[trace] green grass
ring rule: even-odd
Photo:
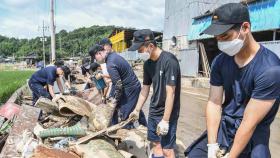
[[[0,104],[1,104],[5,103],[15,90],[16,90],[26,83],[26,80],[35,72],[33,71],[0,71]]]

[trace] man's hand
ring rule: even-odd
[[[208,150],[208,158],[217,158],[217,152],[219,151],[219,147],[218,143],[213,143],[215,144],[207,144]]]
[[[131,113],[129,116],[129,119],[133,119],[133,121],[137,121],[139,118],[140,111],[135,108]]]
[[[86,78],[86,82],[88,83],[92,83],[92,80],[90,78]]]
[[[162,119],[157,126],[157,134],[163,136],[168,134],[169,126],[169,121],[166,121]]]
[[[95,76],[96,79],[98,80],[102,78],[102,73],[97,73]]]
[[[229,155],[229,153],[226,154],[226,155],[221,158],[230,158]]]
[[[106,104],[107,100],[105,96],[104,97],[103,95],[101,99],[103,104]]]
[[[65,88],[63,94],[67,94],[66,95],[70,94],[70,90],[67,88]]]

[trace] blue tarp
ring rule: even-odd
[[[269,30],[279,29],[280,27],[280,0],[259,0],[257,1],[249,4],[248,9],[249,7],[249,9],[250,18],[252,27],[251,25],[252,32],[256,32],[260,31]],[[191,27],[189,31],[187,36],[188,40],[196,40],[210,38],[213,36],[205,35],[199,35],[202,31],[206,29],[211,23],[211,14],[210,16],[206,16],[198,19],[194,19]]]

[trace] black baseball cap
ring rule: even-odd
[[[102,38],[104,39],[100,40],[98,44],[104,46],[104,45],[108,45],[112,46],[112,43],[109,38]]]
[[[100,68],[100,64],[99,64],[95,62],[91,63],[90,66],[89,70],[90,70],[94,72],[96,71],[99,66]]]
[[[244,22],[250,22],[249,12],[247,6],[244,5],[240,3],[228,3],[221,6],[214,11],[212,17],[211,25],[200,34],[200,35],[205,34],[214,35],[220,35],[231,29],[233,27],[238,24],[242,24]]]
[[[92,58],[93,60],[95,58],[95,54],[99,51],[100,51],[104,50],[103,46],[102,46],[98,44],[93,45],[95,46],[90,47],[89,52],[89,54]]]
[[[135,51],[139,49],[144,43],[144,42],[149,41],[153,41],[154,39],[155,41],[153,32],[149,29],[143,29],[141,30],[135,31],[133,35],[134,39],[133,40],[132,46],[127,50],[130,51]]]

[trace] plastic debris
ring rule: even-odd
[[[67,137],[63,139],[62,139],[55,144],[54,145],[53,147],[57,149],[63,149],[67,147],[69,147],[69,142],[72,141],[76,141],[77,139],[73,137]]]
[[[39,133],[39,136],[42,138],[50,137],[63,136],[79,136],[77,137],[85,136],[86,134],[85,130],[82,128],[81,128],[79,124],[76,125],[71,127],[59,128],[52,128],[44,130]]]

